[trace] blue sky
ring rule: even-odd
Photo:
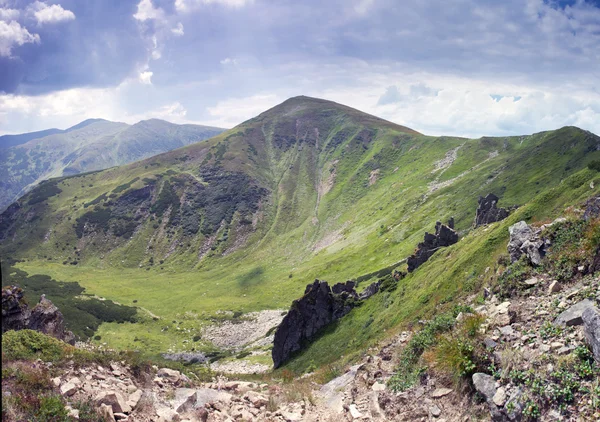
[[[231,127],[294,95],[309,95],[340,102],[429,134],[470,136],[524,134],[573,124],[600,134],[600,1],[484,0],[349,0],[307,1],[276,0],[78,0],[40,1],[0,0],[0,133],[16,133],[54,127],[64,128],[92,116],[131,123],[148,118]]]

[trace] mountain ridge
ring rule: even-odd
[[[365,285],[384,269],[404,269],[406,259],[435,223],[454,217],[458,234],[469,239],[439,251],[402,281],[405,288],[375,297],[353,311],[284,367],[303,372],[313,361],[326,365],[386,335],[384,331],[415,320],[479,285],[477,277],[505,251],[508,225],[516,218],[541,221],[559,215],[566,207],[589,196],[600,179],[587,165],[599,157],[600,137],[572,126],[526,136],[467,138],[427,136],[328,101],[294,98],[210,139],[118,167],[46,181],[0,215],[0,253],[19,261],[15,277],[34,283],[38,274],[63,282],[77,283],[90,294],[136,308],[139,321],[120,324],[104,320],[96,332],[116,349],[144,347],[149,353],[211,350],[215,347],[209,339],[191,341],[225,312],[233,314],[287,308],[315,278],[336,283],[355,278]],[[502,207],[519,207],[513,216],[488,228],[472,228],[479,198],[493,192]],[[164,321],[181,321],[180,330],[165,330]],[[61,298],[63,306],[79,306],[76,297]],[[255,358],[268,365],[267,358]]]
[[[192,125],[178,125],[157,119],[145,120],[132,125],[100,119],[88,119],[67,129],[47,134],[42,137],[31,135],[32,139],[18,135],[27,142],[0,150],[0,173],[3,177],[0,187],[0,191],[3,195],[0,201],[1,210],[42,180],[63,175],[69,175],[106,168],[145,158],[178,147],[206,139],[223,131],[223,129],[206,126]]]

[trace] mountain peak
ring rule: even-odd
[[[271,118],[279,116],[285,116],[289,117],[294,116],[312,117],[327,116],[333,113],[349,118],[360,124],[385,126],[395,130],[412,134],[421,134],[418,132],[409,128],[383,119],[348,106],[329,100],[301,95],[292,97],[264,112],[256,118],[258,119]]]

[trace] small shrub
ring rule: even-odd
[[[600,173],[600,160],[592,160],[587,164],[588,169],[595,171],[599,171]]]
[[[70,420],[68,416],[68,412],[60,396],[53,395],[49,396],[41,397],[39,408],[37,414],[38,420],[43,421],[61,422],[64,421],[66,422]]]

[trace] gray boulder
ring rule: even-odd
[[[493,398],[496,392],[496,382],[493,376],[483,373],[476,373],[472,375],[472,380],[475,388],[486,400],[490,402]]]
[[[539,238],[540,229],[535,230],[524,221],[521,221],[509,227],[510,239],[508,245],[508,251],[510,256],[511,262],[517,261],[522,255],[526,255],[531,263],[534,265],[540,265],[543,257],[545,256],[546,250],[546,241]]]
[[[554,324],[561,326],[567,326],[582,325],[583,321],[582,316],[585,311],[590,308],[594,308],[594,302],[588,299],[584,299],[563,312],[555,319]]]
[[[595,360],[600,363],[600,311],[594,306],[586,308],[583,312],[582,317],[585,337],[588,344],[592,350]]]

